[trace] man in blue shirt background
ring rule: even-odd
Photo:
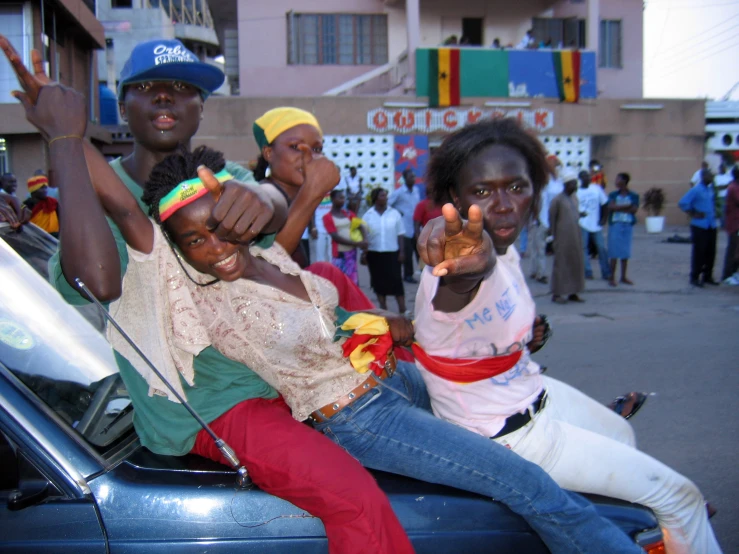
[[[415,175],[412,169],[408,168],[402,174],[404,185],[394,190],[388,197],[388,205],[396,209],[401,213],[405,229],[404,248],[406,254],[404,264],[404,281],[408,283],[417,283],[414,274],[413,258],[414,254],[418,260],[418,254],[416,248],[416,241],[413,217],[416,206],[421,200],[418,190],[415,187]]]
[[[690,284],[701,288],[704,284],[719,285],[713,279],[712,274],[715,258],[717,233],[715,209],[715,193],[713,185],[713,175],[710,169],[702,168],[700,181],[685,194],[678,203],[680,209],[691,216],[691,229],[692,247]]]

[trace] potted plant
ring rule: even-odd
[[[664,218],[661,214],[664,207],[665,197],[663,190],[660,188],[651,188],[644,193],[642,201],[642,207],[647,211],[648,215],[645,220],[647,233],[662,233],[664,226]]]

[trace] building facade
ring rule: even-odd
[[[224,152],[227,158],[245,164],[255,160],[259,153],[251,132],[252,124],[263,112],[280,105],[296,106],[315,113],[325,134],[324,150],[346,173],[350,165],[355,165],[365,184],[391,189],[397,185],[399,163],[412,162],[417,174],[422,175],[424,167],[422,162],[447,133],[480,117],[503,116],[515,117],[538,134],[546,148],[560,157],[564,163],[574,168],[586,167],[591,159],[598,159],[604,167],[608,181],[607,191],[612,190],[617,172],[628,172],[632,175],[631,189],[640,194],[653,187],[663,188],[666,196],[665,214],[669,224],[682,224],[687,221],[676,203],[690,186],[689,180],[703,158],[705,131],[705,102],[701,100],[672,100],[637,103],[614,99],[601,99],[589,104],[568,104],[549,99],[532,99],[528,101],[494,101],[475,99],[464,107],[450,108],[410,107],[406,97],[379,98],[375,96],[302,97],[286,98],[212,98],[206,102],[203,120],[193,145],[205,144]]]
[[[643,90],[643,5],[641,0],[472,0],[449,1],[445,0],[280,0],[261,2],[254,0],[210,0],[214,14],[233,9],[236,1],[237,25],[229,24],[229,36],[238,33],[238,51],[226,53],[226,64],[238,65],[241,96],[317,96],[385,66],[396,66],[401,78],[388,87],[371,90],[377,93],[411,93],[416,48],[435,48],[454,36],[471,48],[489,48],[497,38],[503,47],[515,47],[530,28],[537,44],[578,48],[595,52],[597,56],[598,96],[605,98],[640,98]],[[392,90],[404,77],[405,89]]]
[[[24,59],[26,65],[30,67],[30,52],[33,47],[40,51],[45,62],[46,70],[53,79],[82,93],[87,100],[89,117],[88,136],[97,143],[109,141],[109,134],[99,126],[98,85],[96,70],[97,51],[104,46],[104,31],[94,14],[94,2],[79,0],[52,0],[47,2],[0,2],[0,33],[7,37]],[[18,180],[18,197],[26,197],[26,180],[38,169],[47,170],[47,148],[45,142],[32,125],[26,121],[24,109],[16,99],[11,96],[11,91],[20,88],[14,72],[4,56],[0,57],[0,172],[13,172]]]

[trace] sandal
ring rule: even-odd
[[[611,410],[620,415],[625,419],[629,419],[635,415],[644,404],[648,398],[648,394],[634,391],[622,396],[617,397],[615,400],[608,405]]]

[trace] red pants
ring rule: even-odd
[[[260,489],[290,502],[322,520],[325,528],[330,554],[377,553],[412,553],[413,549],[388,500],[371,475],[343,449],[309,427],[294,420],[287,405],[280,396],[275,400],[251,399],[240,403],[211,423],[211,428],[232,447],[249,472],[254,482]],[[208,434],[202,429],[198,434],[192,453],[226,464],[225,460]]]

